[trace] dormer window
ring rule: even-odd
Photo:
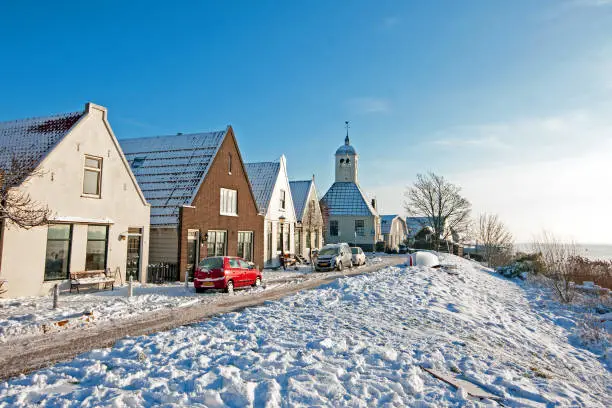
[[[135,157],[132,162],[132,168],[138,168],[142,166],[146,158],[146,156],[137,156],[139,157]]]
[[[344,163],[344,159],[340,159],[340,164],[343,164]]]
[[[345,161],[346,164],[349,164],[350,160],[348,157]]]

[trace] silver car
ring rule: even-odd
[[[352,255],[352,262],[354,266],[360,266],[365,264],[366,262],[366,258],[365,254],[361,248],[359,247],[351,247]]]
[[[338,244],[330,244],[326,245],[319,250],[317,259],[315,265],[315,271],[327,271],[336,269],[336,270],[340,271],[345,267],[352,268],[353,264],[352,259],[352,255],[350,247],[345,243]]]

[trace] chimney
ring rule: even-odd
[[[372,199],[371,200],[371,204],[374,209],[377,210],[376,199],[374,198]]]

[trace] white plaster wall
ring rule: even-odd
[[[339,236],[331,236],[329,233],[329,223],[327,227],[325,239],[326,239],[326,243],[336,243],[341,242],[373,245],[378,240],[376,232],[377,228],[377,217],[371,216],[367,217],[363,216],[330,216],[328,221],[337,220],[338,224]],[[364,220],[364,224],[365,236],[355,236],[355,220]],[[372,231],[374,231],[375,235],[372,235]]]
[[[264,261],[268,253],[268,248],[267,235],[269,228],[269,223],[272,222],[272,259],[265,262],[266,267],[279,266],[278,254],[280,254],[281,248],[277,246],[277,242],[279,230],[279,218],[282,214],[285,218],[284,233],[289,229],[289,248],[285,248],[286,253],[295,253],[295,243],[294,235],[296,220],[296,216],[286,168],[286,160],[284,156],[280,157],[280,169],[271,197],[265,217],[264,228]],[[285,209],[282,209],[280,204],[281,190],[285,190],[285,196],[286,202]]]
[[[82,219],[113,220],[109,227],[107,265],[114,274],[118,267],[121,275],[116,278],[124,281],[127,255],[127,239],[123,240],[119,237],[127,232],[129,227],[142,228],[140,274],[142,280],[146,279],[146,266],[148,262],[149,226],[150,208],[143,199],[124,159],[112,132],[105,121],[105,108],[89,104],[89,113],[78,122],[73,129],[47,156],[39,166],[46,173],[41,177],[32,179],[20,187],[36,201],[47,204],[53,213],[52,218],[65,217],[76,217]],[[26,230],[6,225],[4,235],[0,277],[8,280],[8,291],[6,297],[46,295],[58,281],[44,282],[44,274],[47,232],[46,226]],[[89,198],[82,195],[83,178],[84,172],[83,167],[86,154],[103,158],[101,198]],[[74,223],[70,265],[70,271],[84,270],[87,232],[87,221],[82,223]],[[63,288],[69,283],[62,280]]]

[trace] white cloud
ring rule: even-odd
[[[353,113],[360,114],[383,113],[390,111],[390,103],[387,99],[375,97],[358,97],[356,98],[352,98],[347,101],[348,105],[353,112]]]

